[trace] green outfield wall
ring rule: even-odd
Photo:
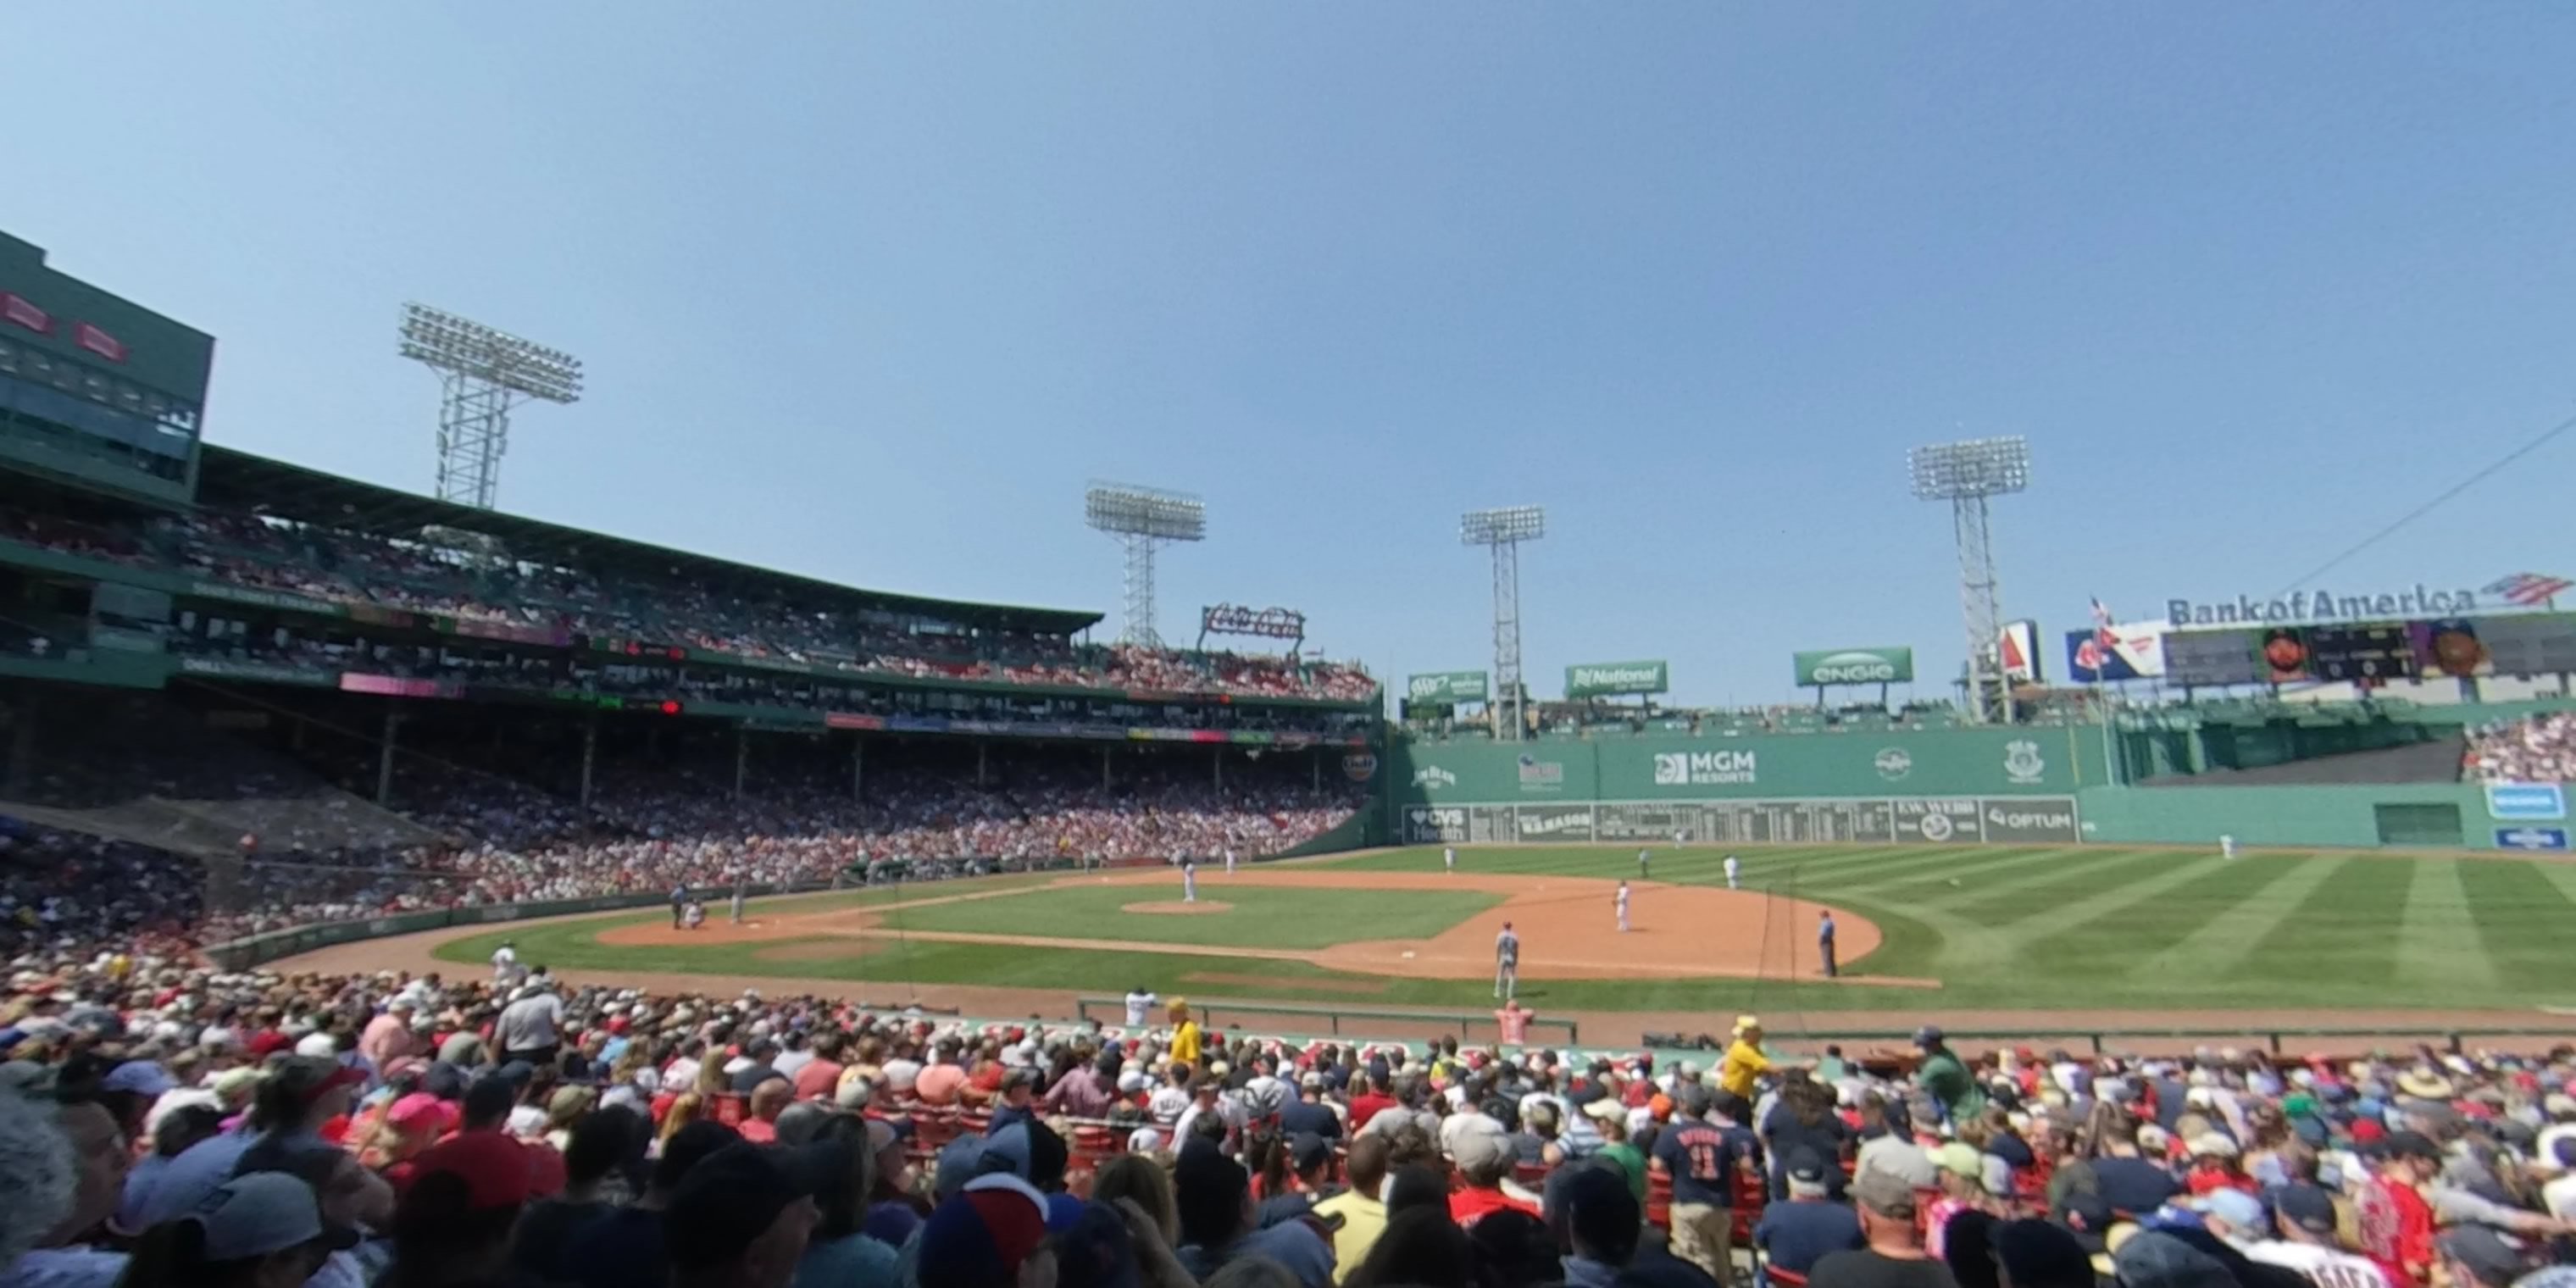
[[[2482,788],[2458,783],[2250,786],[2192,784],[2124,786],[2109,782],[2098,728],[2026,728],[1791,734],[1739,737],[1614,735],[1511,743],[1393,740],[1384,756],[1378,836],[1388,843],[1854,844],[2216,844],[2222,835],[2253,846],[2395,847],[2550,850],[2565,845],[2568,820],[2494,818]]]

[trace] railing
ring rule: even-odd
[[[2554,1025],[2488,1026],[2417,1026],[2403,1025],[2287,1026],[2255,1024],[2233,1029],[2222,1025],[2088,1028],[2077,1026],[1961,1029],[1943,1025],[1944,1041],[1954,1047],[1982,1044],[2084,1043],[2092,1055],[2112,1054],[2109,1042],[2126,1039],[2208,1043],[2259,1039],[2269,1055],[2287,1054],[2288,1040],[2403,1040],[2416,1044],[2435,1043],[2451,1054],[2464,1053],[2469,1039],[2559,1037],[2576,1047],[2576,1015]],[[1771,1033],[1767,1047],[1801,1048],[1822,1043],[1879,1042],[1910,1048],[1912,1030],[1866,1029],[1801,1029],[1797,1034]]]
[[[1328,1036],[1341,1036],[1343,1020],[1372,1024],[1428,1024],[1454,1028],[1462,1041],[1472,1038],[1480,1025],[1500,1038],[1501,1024],[1493,1013],[1454,1009],[1401,1009],[1353,1008],[1310,1004],[1209,1001],[1188,1004],[1203,1027],[1218,1028],[1217,1016],[1296,1016],[1320,1018],[1326,1022]],[[1077,997],[1076,1019],[1090,1020],[1092,1007],[1104,1008],[1112,1018],[1124,1021],[1124,999],[1120,997]],[[1529,1030],[1563,1030],[1565,1045],[1580,1043],[1577,1020],[1544,1018],[1533,1013],[1526,1022]]]

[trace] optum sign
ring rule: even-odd
[[[1844,684],[1875,684],[1912,682],[1914,675],[1911,647],[1883,647],[1799,652],[1794,655],[1795,684],[1802,687]]]

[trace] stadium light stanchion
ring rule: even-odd
[[[583,363],[572,355],[426,305],[405,303],[399,333],[399,356],[425,364],[439,375],[443,392],[437,442],[436,497],[487,511],[496,505],[500,460],[506,450],[511,407],[530,399],[566,404],[577,402],[583,393]]]
[[[1123,584],[1125,620],[1120,641],[1141,647],[1158,648],[1162,645],[1155,623],[1155,551],[1163,543],[1203,541],[1206,534],[1205,503],[1196,495],[1140,486],[1096,481],[1086,486],[1085,519],[1087,526],[1117,538],[1124,552]]]
[[[2011,723],[2014,715],[2009,680],[2003,675],[1997,650],[2001,627],[1999,588],[1990,527],[1989,499],[2026,490],[2030,463],[2026,438],[2011,436],[1960,441],[1914,448],[1907,453],[1912,492],[1917,499],[1951,502],[1961,582],[1961,600],[1968,647],[1967,664],[1969,711],[1977,721]]]
[[[1538,540],[1545,535],[1544,510],[1536,505],[1468,511],[1459,521],[1462,544],[1489,547],[1492,559],[1493,597],[1494,689],[1488,708],[1495,715],[1496,738],[1518,742],[1525,737],[1525,697],[1522,679],[1519,610],[1518,547],[1521,542]]]

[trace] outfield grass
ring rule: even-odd
[[[1951,1008],[2488,1007],[2576,1002],[2576,990],[2558,984],[2565,928],[2576,923],[2576,864],[2514,859],[2341,853],[2262,853],[2231,862],[2188,850],[2107,848],[1742,848],[1746,887],[1839,905],[1875,920],[1886,940],[1852,972],[1941,979],[1940,991],[1736,980],[1524,981],[1523,994],[1543,1010]],[[1240,962],[1109,949],[1081,952],[903,941],[848,961],[772,961],[754,955],[771,944],[612,950],[594,941],[603,926],[656,918],[625,916],[483,934],[441,946],[442,957],[480,963],[501,938],[516,935],[522,958],[575,966],[1019,986],[1116,992],[1140,983],[1163,992],[1395,1005],[1485,1005],[1483,982],[1388,980],[1370,994],[1300,988],[1306,981],[1355,979],[1301,962]],[[1025,899],[1100,901],[1056,910],[1105,939],[1290,947],[1427,934],[1476,914],[1492,897],[1453,892],[1296,891],[1239,887],[1202,892],[1238,905],[1235,914],[1191,917],[1118,913],[1119,904],[1171,893],[1115,886],[967,902],[896,913],[903,928],[1079,935],[1056,916],[1029,918]],[[1468,847],[1460,850],[1461,869],[1487,873],[1635,876],[1634,847]],[[1657,848],[1651,876],[1663,882],[1722,885],[1722,850]],[[1374,871],[1436,871],[1436,847],[1328,861],[1322,866]],[[797,901],[807,908],[890,897],[873,891]],[[1332,905],[1272,906],[1266,896],[1343,896]],[[1212,970],[1234,977],[1219,988],[1189,978]]]

